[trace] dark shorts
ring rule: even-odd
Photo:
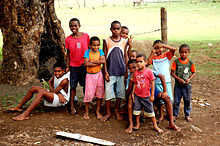
[[[74,67],[70,66],[70,84],[71,88],[76,88],[79,81],[80,86],[85,87],[85,79],[87,71],[86,72],[86,67],[83,65],[79,67]]]
[[[144,114],[148,117],[153,117],[155,116],[153,108],[153,104],[150,100],[149,97],[144,98],[140,97],[135,94],[134,95],[135,101],[133,105],[133,114],[136,115],[140,115],[143,107],[144,107]]]

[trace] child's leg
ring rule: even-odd
[[[189,85],[183,89],[183,93],[184,107],[184,111],[186,119],[186,120],[190,122],[191,121],[193,120],[190,118],[191,108],[191,94],[192,92],[191,85]]]
[[[163,112],[164,104],[160,104],[158,105],[159,109],[159,117],[158,121],[159,123],[163,120],[164,116]]]
[[[124,80],[124,76],[116,76],[116,98],[117,96],[116,101],[116,105],[115,109],[116,117],[118,120],[122,120],[124,118],[120,115],[119,110],[121,99],[125,97],[125,87]]]
[[[182,97],[181,90],[181,88],[177,86],[175,86],[174,89],[174,99],[173,112],[173,116],[177,117],[178,115],[180,102]]]
[[[120,105],[121,101],[121,98],[116,98],[116,102],[115,109],[116,118],[119,120],[122,120],[124,118],[120,115],[119,110]]]
[[[89,102],[85,102],[85,110],[84,119],[88,120],[89,118],[89,105],[90,103]]]
[[[48,100],[47,101],[52,103],[54,99],[54,93],[49,92],[45,90],[42,90],[38,92],[35,98],[28,108],[21,114],[15,117],[12,118],[15,120],[24,120],[29,118],[29,115],[32,110],[38,105],[39,105],[42,99]]]
[[[71,88],[71,89],[70,93],[71,91],[70,96],[70,114],[73,115],[76,113],[76,110],[74,106],[74,100],[76,93],[76,88]]]
[[[105,101],[106,107],[106,112],[107,112],[105,116],[103,117],[102,122],[106,122],[110,117],[111,115],[110,108],[111,104],[111,100],[107,100]]]
[[[136,126],[132,127],[136,130],[138,130],[140,127],[140,115],[136,115]]]
[[[99,98],[97,98],[97,110],[96,111],[97,119],[101,120],[102,119],[102,115],[100,113],[101,99]]]
[[[132,113],[133,107],[133,102],[131,98],[131,96],[129,96],[128,101],[128,111],[129,125],[127,129],[126,128],[125,132],[130,133],[132,132],[133,126],[133,122],[132,118],[133,112]]]
[[[24,98],[22,100],[16,107],[9,109],[11,111],[21,111],[22,110],[21,107],[28,101],[33,97],[33,94],[38,92],[42,90],[42,91],[46,91],[47,90],[43,88],[38,86],[32,86],[28,91]]]
[[[151,119],[153,123],[154,129],[159,133],[163,133],[164,131],[157,126],[157,124],[155,116],[154,116],[152,117],[151,118]]]
[[[141,102],[141,97],[138,97],[135,93],[134,95],[134,100],[135,100],[133,109],[133,113],[136,117],[136,126],[132,127],[137,130],[140,128],[140,117],[142,109],[143,108]]]

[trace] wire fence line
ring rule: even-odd
[[[17,68],[15,64],[14,68],[6,68],[2,69],[2,65],[0,68],[0,72],[9,71],[18,70],[29,69],[34,67],[34,66],[18,67]],[[134,35],[141,35],[151,33],[157,32],[159,31],[168,29],[169,28],[165,28],[163,29],[157,29],[150,31],[143,32],[139,33],[131,34]],[[54,47],[53,48],[57,47],[61,47],[61,45],[47,45],[39,48],[41,48],[41,49],[50,47],[50,48]],[[44,63],[46,64],[39,64],[37,68],[45,67],[49,66],[48,63]],[[6,50],[15,51],[22,50],[22,48],[15,48],[17,49],[13,48],[10,48]],[[9,59],[7,60],[8,59],[4,59],[4,61],[9,61]]]

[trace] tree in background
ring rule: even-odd
[[[55,62],[64,60],[64,41],[65,37],[63,29],[61,27],[61,23],[58,19],[55,12],[54,5],[54,0],[5,0],[0,2],[0,28],[2,32],[3,38],[3,46],[2,51],[3,59],[1,73],[1,81],[5,83],[26,84],[34,81],[38,78],[42,78],[46,79],[50,77],[52,72],[52,67]]]

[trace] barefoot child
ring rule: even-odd
[[[170,69],[169,71],[170,66],[170,62],[176,50],[174,47],[163,44],[161,40],[155,40],[153,44],[153,49],[151,52],[151,53],[148,58],[148,62],[147,65],[153,64],[153,70],[164,75],[165,77],[166,84],[168,96],[170,97],[172,103],[173,101],[173,97],[171,83]],[[164,104],[160,99],[157,103],[159,106],[159,113],[160,115],[158,121],[162,121],[164,116],[163,113],[163,108]],[[162,93],[163,91],[163,87],[160,79],[158,77],[155,81],[155,85]],[[170,51],[163,53],[163,51],[164,47]]]
[[[134,103],[133,113],[136,117],[136,126],[133,127],[133,129],[138,130],[140,127],[140,116],[143,106],[145,112],[144,114],[148,117],[150,117],[153,123],[154,128],[157,132],[162,133],[163,133],[163,130],[158,127],[156,121],[155,115],[153,109],[154,94],[154,80],[155,78],[152,71],[150,69],[146,68],[146,62],[145,64],[146,58],[147,57],[143,54],[139,54],[136,59],[136,61],[138,69],[134,74],[134,85],[133,90],[131,96]],[[150,91],[150,87],[151,89],[151,94]]]
[[[127,52],[127,40],[123,38],[120,36],[121,28],[121,23],[118,21],[114,21],[111,23],[111,27],[110,29],[112,33],[112,36],[107,38],[103,42],[103,50],[105,54],[106,58],[106,62],[104,66],[105,80],[105,100],[107,113],[106,114],[102,121],[105,122],[110,118],[111,114],[110,110],[111,100],[112,99],[116,97],[115,113],[118,120],[122,120],[122,116],[119,114],[119,110],[121,99],[125,97],[125,90],[124,77],[126,72]],[[114,93],[114,85],[116,85],[116,96]]]
[[[11,111],[22,111],[22,106],[32,98],[34,93],[36,93],[36,97],[35,98],[28,108],[21,114],[15,117],[13,117],[13,120],[24,120],[29,118],[31,112],[35,107],[39,105],[42,99],[44,99],[44,105],[47,106],[57,107],[58,106],[62,106],[66,105],[69,100],[70,94],[69,89],[70,91],[69,84],[69,72],[65,74],[66,65],[63,63],[55,63],[53,67],[54,72],[54,76],[49,80],[50,91],[48,91],[48,90],[38,86],[35,86],[31,87],[21,102],[15,107],[11,109],[8,110]]]
[[[65,43],[67,51],[67,56],[66,60],[67,64],[67,71],[71,70],[70,71],[70,81],[71,91],[70,110],[70,114],[75,114],[76,112],[76,110],[74,106],[74,98],[76,94],[76,89],[78,82],[83,87],[83,91],[85,91],[85,85],[86,69],[84,65],[84,57],[83,59],[86,50],[88,50],[89,42],[89,35],[86,33],[80,32],[79,29],[81,27],[80,22],[77,18],[72,18],[69,22],[69,27],[72,32],[72,34],[65,39]]]
[[[174,100],[173,113],[174,117],[177,117],[178,115],[180,102],[182,97],[183,97],[184,103],[184,107],[185,119],[189,122],[193,120],[190,118],[191,106],[191,94],[192,92],[190,80],[195,76],[195,67],[193,63],[188,57],[188,56],[190,52],[190,47],[186,44],[184,44],[180,46],[179,49],[180,58],[176,59],[172,64],[171,69],[171,74],[175,79],[174,96]]]
[[[89,102],[91,102],[94,97],[97,97],[97,111],[96,109],[97,119],[102,119],[100,112],[101,97],[102,98],[104,98],[105,94],[104,93],[104,81],[103,76],[101,70],[101,64],[104,64],[105,62],[104,52],[100,49],[99,50],[100,43],[100,39],[97,37],[95,36],[90,39],[90,44],[89,48],[91,48],[85,52],[84,59],[85,65],[87,68],[86,82],[85,91],[84,101],[85,103],[85,112],[84,119],[89,119]]]

